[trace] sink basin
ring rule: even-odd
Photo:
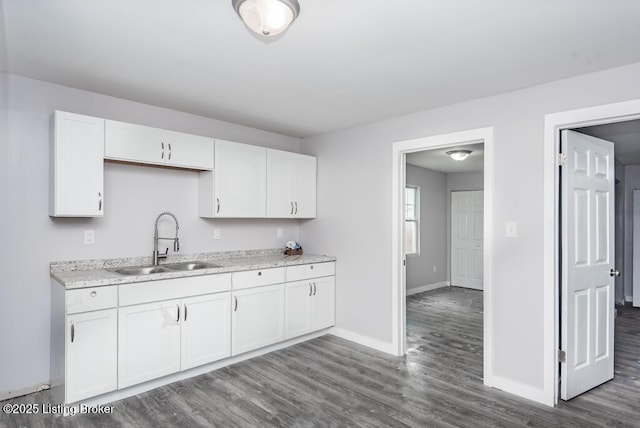
[[[217,264],[195,261],[197,262],[186,262],[176,263],[164,265],[162,267],[172,270],[179,271],[190,271],[202,269],[214,268],[223,267]]]
[[[169,270],[162,266],[144,266],[142,267],[125,267],[121,268],[109,269],[111,271],[124,275],[146,275],[156,273],[168,272]]]

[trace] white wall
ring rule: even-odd
[[[10,75],[0,74],[0,126],[0,277],[0,331],[3,343],[0,353],[0,395],[49,382],[49,334],[50,296],[49,261],[151,255],[153,239],[153,223],[157,214],[164,210],[174,211],[180,222],[181,253],[280,247],[289,239],[299,240],[299,222],[284,220],[211,220],[199,218],[197,212],[198,179],[195,172],[112,164],[105,164],[105,216],[98,219],[53,219],[48,216],[49,145],[49,119],[54,109],[74,112],[292,151],[299,151],[299,140],[228,123]],[[95,245],[82,245],[83,229],[95,229]],[[222,240],[213,241],[213,227],[222,229]],[[276,239],[276,230],[279,226],[285,230],[284,238]]]
[[[447,233],[446,206],[447,202],[446,179],[446,174],[412,165],[406,165],[406,184],[420,187],[420,254],[407,256],[406,263],[406,287],[408,293],[413,289],[446,281],[447,277]]]
[[[626,238],[624,241],[624,258],[622,278],[624,283],[624,295],[626,300],[631,301],[633,294],[633,259],[634,255],[633,248],[633,220],[634,190],[640,189],[640,165],[629,165],[624,168],[624,227]]]
[[[301,237],[311,252],[320,251],[337,256],[337,326],[375,342],[391,343],[391,192],[392,142],[490,126],[494,127],[495,143],[493,245],[495,265],[494,276],[493,358],[494,376],[507,380],[509,390],[540,399],[543,393],[543,146],[544,114],[640,98],[640,86],[636,83],[640,72],[640,63],[631,65],[550,83],[518,91],[457,104],[378,122],[303,140],[302,151],[319,157],[318,212],[323,220],[301,225]],[[506,221],[518,221],[518,239],[506,239],[504,233]]]

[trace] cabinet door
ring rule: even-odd
[[[156,164],[164,164],[168,155],[168,143],[164,141],[164,130],[150,127],[108,120],[107,119],[106,124],[105,149],[105,158],[117,160]]]
[[[267,149],[267,217],[272,218],[288,218],[293,217],[294,213],[295,188],[296,172],[296,153]]]
[[[318,278],[310,280],[314,286],[314,291],[312,297],[312,330],[317,330],[335,325],[335,277],[331,276],[331,277]]]
[[[54,115],[54,136],[51,149],[50,206],[50,216],[61,217],[97,217],[103,215],[103,169],[104,147],[104,120],[97,118],[64,112],[56,111]]]
[[[180,300],[168,301],[118,308],[118,385],[119,389],[176,372],[180,370],[180,323],[178,317]]]
[[[164,140],[167,145],[167,150],[165,158],[168,165],[201,170],[212,170],[214,166],[214,139],[188,134],[171,131],[165,131],[165,138]]]
[[[287,339],[304,334],[311,331],[311,304],[313,287],[311,281],[299,281],[285,284],[285,338]]]
[[[215,217],[249,217],[258,218],[266,216],[266,148],[224,141],[216,139],[215,143],[214,190],[216,208]]]
[[[295,217],[302,218],[316,218],[316,158],[311,156],[303,155],[296,155],[295,174],[296,189],[295,206]]]
[[[232,292],[232,355],[237,355],[255,349],[275,343],[284,339],[284,284],[280,284]]]
[[[231,293],[227,292],[189,298],[182,301],[183,308],[181,334],[181,369],[184,370],[231,356],[231,316],[230,311]]]
[[[66,403],[72,403],[88,397],[94,396],[115,390],[117,386],[117,344],[117,309],[108,309],[67,316],[66,328],[67,351],[66,374]]]

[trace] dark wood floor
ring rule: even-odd
[[[305,427],[333,427],[350,426],[383,427],[407,426],[418,427],[557,427],[640,426],[640,309],[620,308],[616,326],[616,379],[554,409],[482,386],[482,292],[452,287],[414,295],[408,299],[408,341],[410,348],[407,357],[393,357],[329,335],[191,379],[179,382],[114,403],[114,415],[84,415],[62,418],[35,416],[7,416],[0,411],[0,426],[17,427],[119,427],[210,427],[264,427],[268,426]],[[1,403],[47,403],[47,391]]]

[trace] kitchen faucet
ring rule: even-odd
[[[167,248],[164,254],[159,254],[158,247],[158,240],[172,240],[174,243],[174,251],[177,252],[179,251],[179,245],[178,232],[179,226],[177,218],[172,212],[165,211],[159,214],[155,221],[154,245],[153,254],[153,265],[156,266],[159,264],[159,260],[167,257],[169,248]],[[158,236],[158,223],[160,218],[165,215],[171,216],[175,222],[175,238],[164,238]]]

